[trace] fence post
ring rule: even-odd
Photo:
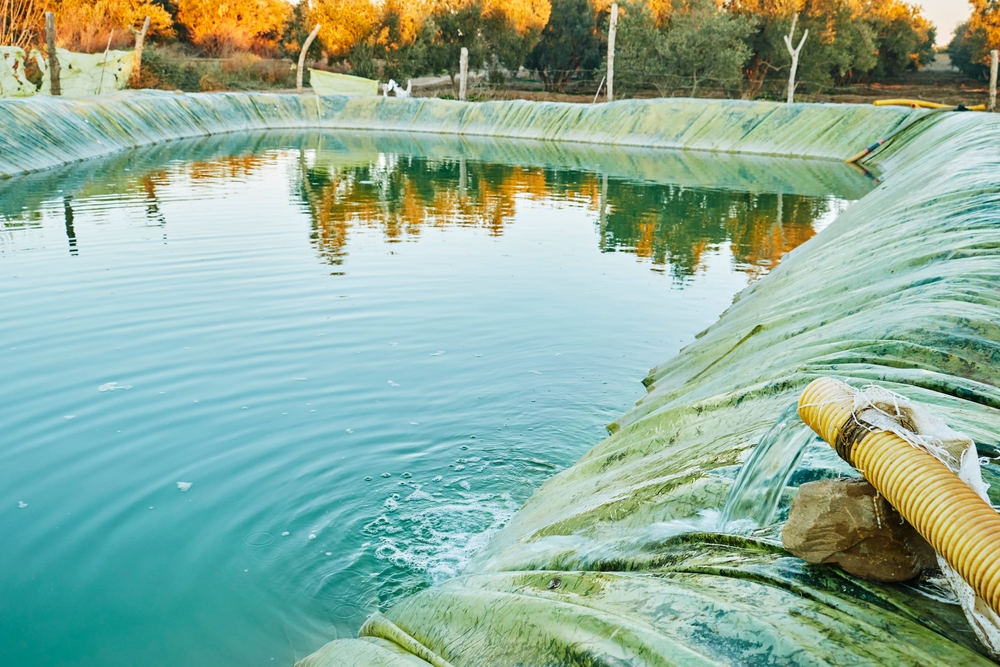
[[[459,100],[464,101],[466,100],[467,90],[468,68],[468,57],[469,53],[467,47],[462,47],[460,54],[460,70],[459,93]]]
[[[614,81],[614,64],[615,44],[616,30],[619,12],[617,3],[612,3],[611,8],[610,21],[608,37],[607,68],[607,82],[606,86],[608,103],[614,101],[614,91],[613,87]]]
[[[808,36],[809,31],[806,29],[802,38],[797,47],[793,48],[791,40],[792,40],[797,22],[798,13],[794,13],[792,24],[789,35],[783,37],[787,49],[792,58],[787,94],[787,103],[793,103],[794,99],[795,80],[800,52]]]
[[[309,48],[319,32],[321,25],[317,24],[309,34],[301,50],[298,61],[297,68],[296,85],[298,94],[303,94],[303,77],[306,55]]]
[[[132,82],[138,82],[140,78],[142,58],[144,47],[144,41],[150,25],[150,17],[146,16],[140,31],[136,31],[131,25],[129,29],[135,37],[134,62],[132,76]]]
[[[998,69],[998,50],[995,49],[990,51],[991,62],[990,71],[989,104],[988,110],[993,113],[996,108],[997,87]]]
[[[50,91],[52,96],[57,96],[61,95],[60,75],[60,66],[56,52],[56,30],[55,26],[54,13],[50,11],[45,13],[46,31],[46,40],[48,53],[51,87]]]

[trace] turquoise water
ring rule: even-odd
[[[569,465],[605,435],[604,427],[643,394],[642,377],[715,320],[741,288],[757,278],[867,190],[871,181],[842,165],[499,142],[331,133],[241,136],[171,144],[0,182],[0,388],[0,530],[6,537],[0,556],[0,665],[288,665],[332,638],[353,636],[367,615],[406,594],[454,574],[546,478]]]

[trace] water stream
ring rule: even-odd
[[[811,429],[800,420],[797,413],[797,405],[793,403],[785,409],[777,421],[767,432],[753,451],[734,482],[719,521],[720,529],[731,531],[766,526],[771,520],[783,492],[806,449],[817,437]]]

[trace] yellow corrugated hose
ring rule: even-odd
[[[798,410],[801,418],[869,481],[963,578],[995,612],[1000,613],[1000,515],[946,466],[934,457],[893,433],[856,427],[853,416],[854,392],[848,385],[831,378],[820,378],[808,385],[800,397]]]

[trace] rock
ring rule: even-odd
[[[886,582],[906,581],[919,575],[922,570],[937,567],[935,551],[866,480],[843,479],[806,483],[799,488],[782,534],[783,547],[793,554],[811,563],[837,564],[847,572],[863,578]]]

